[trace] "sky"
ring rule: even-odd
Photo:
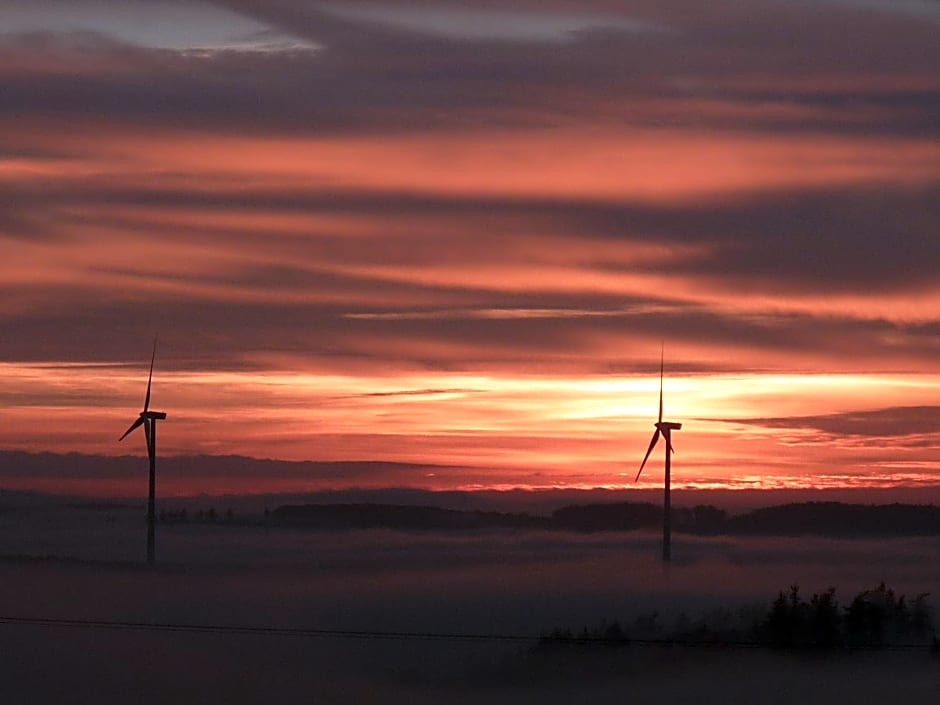
[[[116,440],[142,407],[153,336],[159,333],[152,406],[169,414],[160,428],[160,455],[233,454],[284,460],[373,460],[475,468],[467,482],[422,468],[403,484],[432,488],[632,486],[657,414],[661,349],[665,359],[665,416],[684,425],[674,438],[673,486],[770,488],[940,486],[940,3],[927,0],[643,0],[359,1],[0,0],[0,450],[146,456],[143,437]],[[661,448],[636,487],[662,483]]]

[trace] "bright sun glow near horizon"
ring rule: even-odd
[[[384,461],[474,468],[474,480],[463,482],[460,475],[417,475],[410,484],[435,489],[494,487],[652,487],[661,484],[661,470],[655,462],[637,485],[633,478],[656,418],[659,387],[658,374],[573,377],[409,373],[370,377],[290,371],[169,372],[158,365],[153,396],[154,408],[171,410],[160,437],[164,455],[238,455],[294,461]],[[854,487],[867,480],[874,487],[932,484],[939,457],[922,446],[930,438],[932,418],[918,420],[936,397],[940,383],[933,375],[874,375],[696,374],[667,377],[664,383],[665,417],[683,422],[683,430],[677,434],[674,485],[679,488],[765,488]],[[0,365],[9,393],[31,400],[5,416],[9,448],[108,455],[143,454],[142,442],[115,443],[117,433],[136,412],[145,382],[145,369],[121,365]],[[911,428],[895,436],[899,423]]]

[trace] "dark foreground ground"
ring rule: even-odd
[[[606,664],[533,658],[518,650],[477,645],[297,640],[272,637],[189,636],[4,627],[2,641],[4,655],[2,697],[5,703],[449,703],[819,703],[868,702],[935,703],[940,665],[923,654],[860,654],[822,659],[752,652],[687,653],[659,649],[622,655]]]
[[[617,649],[535,650],[537,636],[556,626],[592,628],[606,620],[652,617],[664,625],[721,608],[736,610],[767,606],[780,590],[797,581],[806,595],[834,586],[844,599],[883,580],[910,596],[931,591],[940,600],[940,540],[933,537],[889,540],[678,538],[672,570],[665,572],[657,560],[658,536],[638,533],[582,535],[553,532],[484,531],[465,534],[384,531],[316,531],[274,528],[188,525],[159,527],[157,569],[141,567],[144,532],[137,513],[71,512],[0,517],[0,616],[389,632],[516,635],[532,639],[467,641],[151,631],[0,623],[0,703],[465,703],[801,703],[875,702],[934,703],[940,688],[940,660],[926,650],[809,654],[746,649],[633,646]]]

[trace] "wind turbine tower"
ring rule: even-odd
[[[682,424],[677,422],[663,421],[663,386],[664,358],[661,350],[661,367],[659,405],[659,411],[654,433],[635,480],[638,480],[660,436],[665,439],[664,505],[662,558],[665,563],[670,563],[671,557],[671,455],[675,452],[671,441],[671,432],[681,430]]]
[[[148,526],[147,543],[147,563],[152,566],[155,561],[155,473],[156,455],[157,421],[164,420],[168,417],[165,412],[150,411],[149,406],[151,395],[151,387],[157,340],[155,336],[144,406],[138,417],[118,440],[121,441],[137,428],[143,426],[146,440],[149,462],[149,489],[147,522]]]

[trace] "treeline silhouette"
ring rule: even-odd
[[[478,511],[464,511],[425,506],[374,504],[325,504],[321,505],[287,505],[279,507],[267,515],[267,523],[318,528],[387,528],[411,530],[457,530],[495,528],[546,528],[546,518],[522,513],[513,513]]]
[[[909,600],[882,583],[875,588],[857,593],[846,607],[840,607],[834,588],[814,594],[808,601],[801,596],[797,584],[780,593],[769,606],[742,608],[736,611],[715,610],[694,620],[682,614],[670,630],[660,624],[657,613],[640,617],[626,626],[615,620],[592,629],[584,628],[576,632],[566,628],[555,628],[539,640],[538,649],[623,646],[634,642],[710,646],[768,647],[778,649],[829,650],[927,647],[940,655],[940,647],[926,593]]]
[[[162,523],[178,524],[195,523],[206,523],[213,524],[221,522],[229,524],[235,523],[236,519],[234,511],[230,508],[221,513],[217,511],[215,507],[210,507],[206,509],[198,509],[190,511],[185,508],[177,510],[161,510],[158,515],[158,520]]]
[[[811,502],[761,508],[742,515],[726,518],[725,523],[736,533],[794,533],[840,535],[934,535],[940,533],[940,507],[933,505],[915,505],[905,504],[871,505],[848,504],[833,502]]]
[[[383,528],[409,530],[463,530],[497,528],[560,530],[585,532],[622,531],[658,528],[662,523],[662,507],[658,504],[625,502],[565,506],[547,516],[491,511],[471,511],[422,506],[365,503],[355,504],[329,504],[285,505],[265,513],[264,524],[328,529]],[[861,505],[832,502],[811,502],[762,508],[734,516],[714,506],[702,505],[689,508],[678,507],[672,509],[672,524],[674,531],[696,534],[783,535],[815,534],[841,536],[940,535],[940,507],[932,505]]]

